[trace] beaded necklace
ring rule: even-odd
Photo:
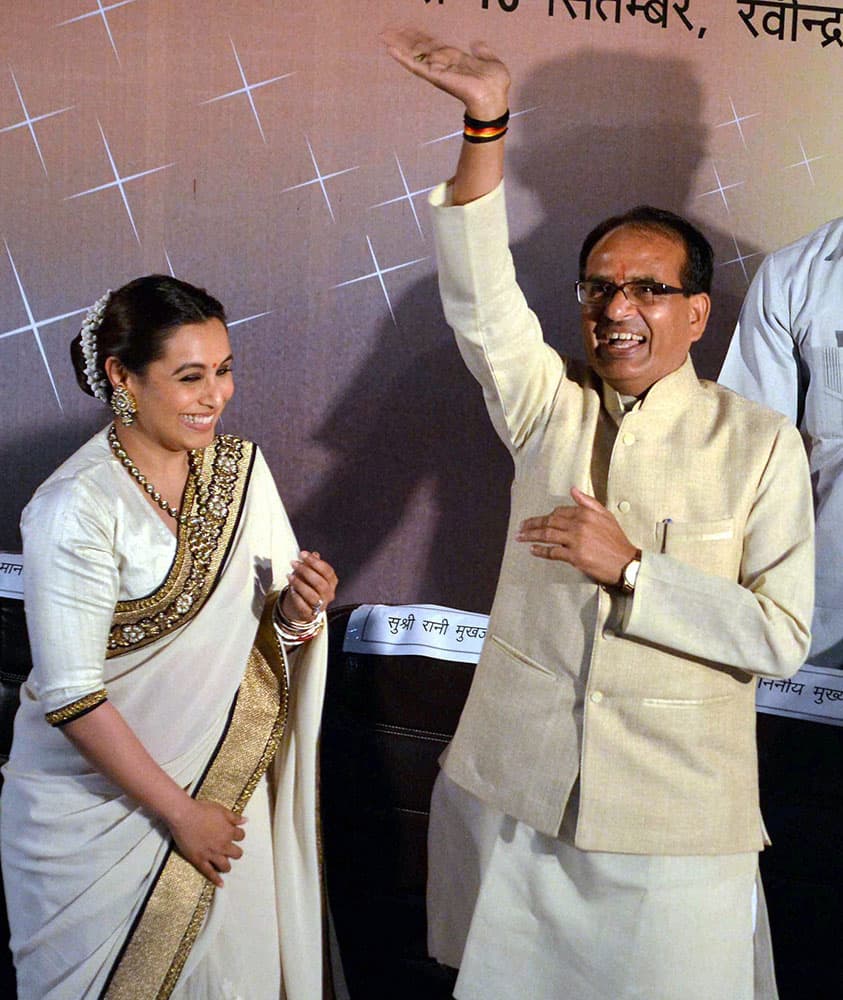
[[[120,443],[117,436],[116,427],[112,424],[108,432],[108,439],[111,449],[128,473],[144,490],[162,510],[181,524],[185,523],[185,516],[179,513],[179,509],[171,505],[145,476],[139,470]],[[188,456],[189,476],[195,476],[194,459],[194,451],[189,451]]]

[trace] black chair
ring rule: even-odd
[[[450,998],[455,975],[427,957],[425,908],[426,844],[430,796],[438,770],[437,759],[452,736],[471,683],[474,665],[408,655],[388,656],[342,652],[342,644],[352,607],[343,607],[329,613],[329,667],[321,743],[321,798],[325,866],[330,902],[351,1000],[385,997],[407,1000],[444,1000]]]
[[[843,827],[843,728],[761,713],[757,722],[762,810],[773,844],[761,854],[760,863],[769,912],[780,1000],[839,1000],[843,995],[843,961],[839,940],[843,926],[843,855],[839,848]]]
[[[0,764],[6,763],[10,751],[14,716],[19,703],[19,688],[28,675],[31,665],[30,649],[26,629],[23,601],[0,597]],[[8,947],[9,931],[3,886],[0,877],[0,995],[10,999],[16,996],[16,984],[11,955]]]

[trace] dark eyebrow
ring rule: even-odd
[[[177,368],[172,374],[177,375],[189,369],[196,368],[201,370],[205,370],[206,366],[198,362],[186,362]],[[218,368],[233,360],[233,354],[231,353],[219,363]]]
[[[672,284],[664,279],[643,275],[630,278],[629,282],[655,284]],[[616,284],[611,279],[600,275],[587,275],[585,280],[594,281],[611,284]]]

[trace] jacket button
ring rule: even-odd
[[[608,628],[603,631],[603,637],[608,640],[612,640],[616,637],[616,633],[612,628]]]
[[[600,691],[595,691],[590,694],[590,700],[592,703],[599,704],[603,699],[603,693]]]
[[[623,513],[629,512],[631,508],[631,504],[625,500],[621,500],[618,504],[618,509]]]
[[[634,434],[630,432],[625,432],[622,437],[622,441],[624,445],[630,446],[635,443],[636,438]]]

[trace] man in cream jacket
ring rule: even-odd
[[[455,738],[444,756],[431,808],[429,906],[431,952],[460,971],[454,995],[461,1000],[714,1000],[776,996],[757,880],[757,853],[766,842],[758,801],[753,699],[757,676],[784,677],[796,671],[808,652],[813,576],[813,530],[810,485],[801,437],[788,420],[696,376],[688,350],[703,334],[708,316],[712,257],[707,240],[679,216],[646,207],[607,221],[586,237],[577,287],[588,366],[569,364],[546,345],[516,283],[509,250],[502,182],[509,76],[503,64],[482,44],[467,53],[405,28],[384,33],[390,54],[411,72],[459,98],[466,107],[464,142],[455,179],[432,194],[443,304],[464,360],[481,385],[492,421],[515,462],[510,529],[483,654]]]

